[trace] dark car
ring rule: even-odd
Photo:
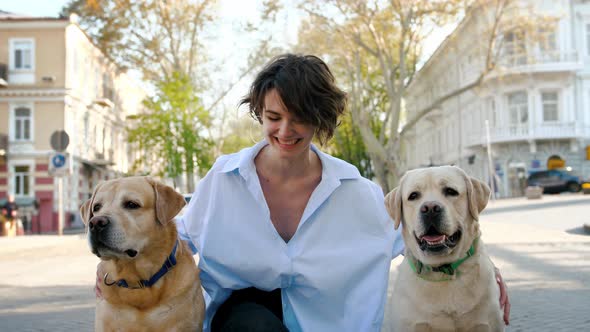
[[[540,171],[533,173],[527,178],[527,186],[538,186],[542,187],[544,193],[558,193],[567,191],[570,192],[576,192],[580,191],[582,183],[583,182],[580,177],[572,174],[571,172],[563,170],[552,170]]]

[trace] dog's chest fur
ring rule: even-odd
[[[157,306],[147,310],[142,310],[129,306],[113,306],[105,300],[101,300],[97,305],[96,311],[97,331],[176,331],[200,331],[202,327],[201,323],[203,319],[202,314],[201,302],[193,296],[185,296],[184,294],[199,294],[200,288],[199,284],[195,283],[192,288],[186,290],[181,294],[161,303]]]
[[[472,331],[476,330],[489,331],[499,331],[500,316],[499,301],[499,290],[494,278],[493,266],[487,257],[480,252],[476,254],[459,267],[459,276],[449,281],[430,281],[420,278],[410,267],[405,258],[400,267],[398,278],[396,279],[393,303],[394,307],[394,331]],[[426,278],[447,277],[439,273],[425,275]],[[407,311],[401,308],[413,308]]]

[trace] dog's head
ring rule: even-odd
[[[460,168],[452,166],[437,167],[418,169],[407,172],[400,181],[400,185],[386,196],[385,203],[388,211],[394,220],[396,229],[403,223],[403,235],[406,247],[418,259],[426,264],[433,265],[445,264],[458,259],[468,250],[474,240],[479,234],[478,216],[487,204],[490,192],[486,184],[474,178],[470,177]]]
[[[170,187],[164,185],[148,177],[131,177],[105,181],[96,186],[91,198],[81,206],[80,211],[83,221],[88,227],[88,239],[92,252],[103,259],[117,258],[122,259],[132,259],[141,255],[144,250],[156,243],[161,242],[162,231],[181,209],[185,204],[184,198]]]

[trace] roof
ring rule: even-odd
[[[28,21],[68,21],[68,18],[52,17],[39,17],[16,13],[8,12],[0,9],[0,20],[3,21],[25,22]]]

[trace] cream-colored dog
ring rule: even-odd
[[[469,177],[462,169],[452,166],[442,166],[409,171],[402,178],[399,186],[385,197],[386,206],[395,223],[396,230],[402,224],[402,232],[405,244],[405,256],[394,285],[392,318],[394,331],[404,332],[415,331],[504,331],[504,326],[499,301],[500,291],[495,279],[494,267],[487,254],[480,236],[478,217],[487,204],[490,192],[488,186],[475,178]]]
[[[204,314],[204,301],[200,285],[199,272],[189,248],[184,242],[179,240],[175,224],[171,221],[185,204],[183,197],[171,188],[146,177],[131,177],[107,181],[98,185],[91,198],[81,206],[81,215],[88,228],[88,239],[92,252],[102,260],[101,269],[105,274],[100,286],[102,298],[97,301],[95,327],[95,331],[201,331]]]

